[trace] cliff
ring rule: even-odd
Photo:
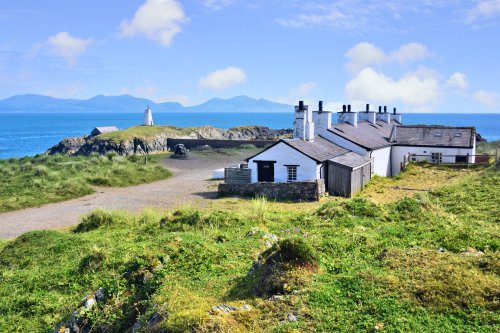
[[[66,138],[56,145],[47,150],[47,154],[81,155],[116,153],[120,155],[142,155],[146,153],[160,153],[168,150],[167,145],[168,139],[199,139],[210,140],[215,139],[219,140],[223,139],[232,140],[277,140],[291,137],[292,133],[292,129],[286,129],[276,130],[261,126],[249,126],[237,127],[226,130],[218,129],[210,126],[206,126],[189,128],[179,128],[171,126],[139,126],[124,130],[93,136]]]

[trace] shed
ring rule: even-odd
[[[102,134],[116,131],[120,131],[119,130],[117,127],[113,126],[109,126],[105,127],[97,127],[92,130],[91,133],[92,136],[96,136]]]
[[[371,178],[372,160],[352,152],[349,152],[328,160],[327,191],[333,195],[339,195],[345,197],[351,197],[361,191]]]

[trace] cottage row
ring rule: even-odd
[[[344,106],[342,111],[337,113],[337,123],[332,123],[333,112],[324,110],[320,101],[317,111],[312,111],[301,101],[295,108],[294,133],[293,139],[281,140],[258,154],[247,159],[248,167],[251,171],[251,182],[308,182],[323,179],[327,190],[330,194],[350,197],[360,191],[373,175],[386,176],[397,176],[407,162],[425,160],[436,163],[474,163],[476,147],[476,134],[474,127],[456,127],[420,125],[403,125],[402,116],[394,108],[392,113],[387,111],[387,107],[379,107],[378,112],[371,111],[368,104],[365,111],[352,112],[350,105]]]

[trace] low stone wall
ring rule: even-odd
[[[169,149],[173,149],[174,146],[178,144],[182,144],[188,149],[195,149],[207,145],[213,148],[236,148],[245,145],[251,144],[258,148],[263,148],[271,145],[277,142],[274,140],[240,140],[218,139],[168,139],[167,144]]]
[[[280,183],[262,183],[240,184],[219,184],[218,191],[220,197],[234,196],[247,197],[251,197],[264,196],[272,200],[283,201],[317,201],[325,192],[325,185],[323,180],[318,180],[314,182],[302,182]]]

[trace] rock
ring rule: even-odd
[[[441,254],[442,253],[446,252],[446,249],[442,248],[438,248],[440,249],[438,250]]]
[[[106,293],[104,288],[100,287],[95,293],[94,296],[97,302],[101,302],[105,300],[106,296]]]
[[[86,310],[87,309],[91,309],[96,303],[96,299],[94,297],[90,297],[92,298],[87,299],[84,306]]]
[[[270,248],[271,247],[275,244],[274,243],[278,242],[279,239],[278,236],[275,235],[270,233],[266,233],[262,238],[264,240],[265,240],[266,247]]]
[[[164,320],[165,318],[160,314],[156,312],[157,313],[154,313],[152,317],[148,320],[147,325],[150,327],[154,326],[158,324]]]
[[[287,320],[290,322],[297,322],[298,319],[297,316],[296,316],[291,312],[290,311],[287,315]]]
[[[284,300],[284,296],[280,295],[275,295],[271,296],[268,300],[270,301],[277,302]]]
[[[248,305],[246,304],[242,306],[241,309],[243,311],[247,311],[251,310],[251,307]]]
[[[239,310],[236,307],[223,304],[219,304],[221,305],[213,306],[211,307],[213,313],[227,313]]]
[[[261,232],[261,229],[258,227],[252,227],[250,231],[248,231],[245,235],[245,237],[250,237],[255,235]]]
[[[480,251],[477,250],[471,247],[468,247],[466,252],[463,252],[464,255],[473,256],[480,256],[484,255],[484,252]]]
[[[50,148],[47,152],[47,154],[51,155],[55,154],[72,155],[76,154],[86,142],[85,138],[79,137],[75,137],[71,138],[68,138],[64,139],[56,145]]]

